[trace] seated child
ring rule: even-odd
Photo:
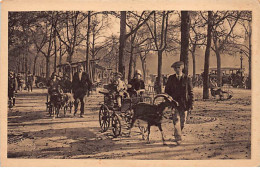
[[[121,108],[122,102],[122,98],[125,97],[129,97],[129,95],[126,90],[127,90],[127,87],[125,83],[123,83],[125,82],[121,80],[122,76],[122,74],[120,73],[116,73],[115,77],[114,86],[115,84],[116,93],[116,97],[117,103],[119,108]]]

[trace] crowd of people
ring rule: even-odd
[[[166,83],[165,89],[165,93],[170,96],[180,104],[177,109],[173,111],[173,125],[175,126],[175,130],[174,134],[176,142],[181,142],[181,132],[184,127],[187,115],[188,110],[193,109],[193,90],[191,78],[186,75],[182,72],[184,66],[184,62],[175,62],[172,66],[176,74],[171,75],[168,79]],[[86,95],[89,95],[89,91],[91,90],[92,84],[88,74],[84,70],[83,65],[79,64],[77,68],[77,72],[73,76],[71,82],[69,76],[65,75],[61,77],[55,71],[51,76],[51,77],[47,84],[48,89],[48,93],[51,97],[55,93],[60,95],[61,97],[63,93],[72,93],[74,100],[74,117],[77,113],[78,107],[80,101],[80,117],[83,117],[84,113],[84,99]],[[113,95],[119,109],[121,108],[122,104],[122,99],[128,97],[138,96],[142,96],[145,90],[145,84],[142,78],[142,74],[140,70],[136,70],[133,79],[129,81],[128,86],[122,79],[122,73],[115,73],[110,85],[109,92]],[[14,106],[15,104],[15,91],[18,89],[22,89],[22,80],[21,76],[15,77],[14,72],[10,71],[8,78],[8,96],[10,101],[11,99]],[[26,79],[26,86],[28,91],[32,91],[33,77],[29,72]]]
[[[15,106],[15,94],[19,91],[28,90],[28,92],[32,92],[33,88],[33,85],[34,79],[33,75],[29,72],[25,75],[24,75],[21,73],[15,74],[14,71],[10,70],[8,72],[8,97],[9,107],[11,107]]]

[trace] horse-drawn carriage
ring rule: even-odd
[[[104,95],[104,103],[100,106],[99,113],[99,122],[102,132],[105,132],[110,128],[108,127],[112,127],[112,131],[115,138],[122,134],[121,133],[121,127],[122,129],[120,118],[124,120],[128,127],[131,123],[131,122],[133,114],[133,106],[140,102],[145,102],[152,103],[152,98],[149,96],[145,94],[145,90],[143,89],[136,91],[132,91],[130,95],[131,96],[126,96],[122,98],[122,105],[119,109],[117,101],[114,95],[108,91],[109,87],[105,87],[104,91],[100,91],[98,92]]]

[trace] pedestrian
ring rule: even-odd
[[[74,102],[75,109],[74,116],[76,115],[78,107],[79,102],[79,100],[81,104],[80,111],[80,117],[83,117],[84,111],[84,98],[85,96],[91,88],[92,84],[90,79],[89,78],[88,74],[85,71],[84,73],[83,65],[79,64],[77,68],[78,69],[76,73],[73,75],[72,86],[72,91],[74,98],[75,101]]]
[[[24,80],[23,82],[23,78],[21,74],[22,73],[18,73],[17,78],[18,86],[18,90],[21,91],[22,91]]]
[[[131,80],[130,80],[129,84],[132,86],[129,90],[130,96],[131,96],[137,92],[137,96],[138,95],[142,96],[144,91],[145,87],[144,81],[142,79],[142,75],[141,70],[136,70],[134,76],[135,77]]]
[[[182,131],[186,122],[187,114],[188,110],[193,109],[193,90],[191,78],[186,75],[182,72],[184,67],[184,63],[182,61],[178,61],[178,62],[173,63],[171,67],[173,68],[176,73],[170,76],[166,84],[165,91],[170,96],[179,103],[179,105],[174,111],[173,116],[174,132],[175,142],[177,142],[177,144],[180,144],[182,140]]]
[[[34,79],[32,74],[30,72],[29,70],[27,77],[27,85],[28,93],[31,89],[31,93],[33,88],[32,85],[33,87],[33,80],[34,82],[33,78]]]
[[[9,71],[8,80],[8,92],[9,106],[10,108],[14,106],[15,106],[15,92],[17,89],[17,82],[13,71]]]

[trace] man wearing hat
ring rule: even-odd
[[[84,73],[83,65],[79,64],[77,68],[78,69],[76,73],[74,74],[72,82],[72,92],[74,96],[74,103],[75,109],[74,116],[75,116],[77,112],[78,106],[79,100],[81,104],[80,111],[80,117],[83,117],[84,111],[84,98],[88,91],[89,90],[90,90],[92,84],[87,73],[85,71]]]
[[[178,62],[173,63],[171,67],[173,68],[176,74],[170,75],[166,84],[165,90],[165,94],[166,93],[179,103],[179,104],[178,108],[174,111],[173,116],[173,122],[175,130],[174,131],[175,140],[179,145],[182,139],[182,131],[184,127],[186,120],[188,110],[192,109],[193,107],[193,90],[191,78],[186,75],[182,72],[184,67],[184,63],[182,61],[178,61]]]
[[[134,91],[139,91],[143,89],[145,89],[145,85],[143,80],[141,79],[142,75],[141,70],[136,70],[134,76],[134,78],[128,83],[132,86],[131,89],[129,89],[130,94],[133,94]]]

